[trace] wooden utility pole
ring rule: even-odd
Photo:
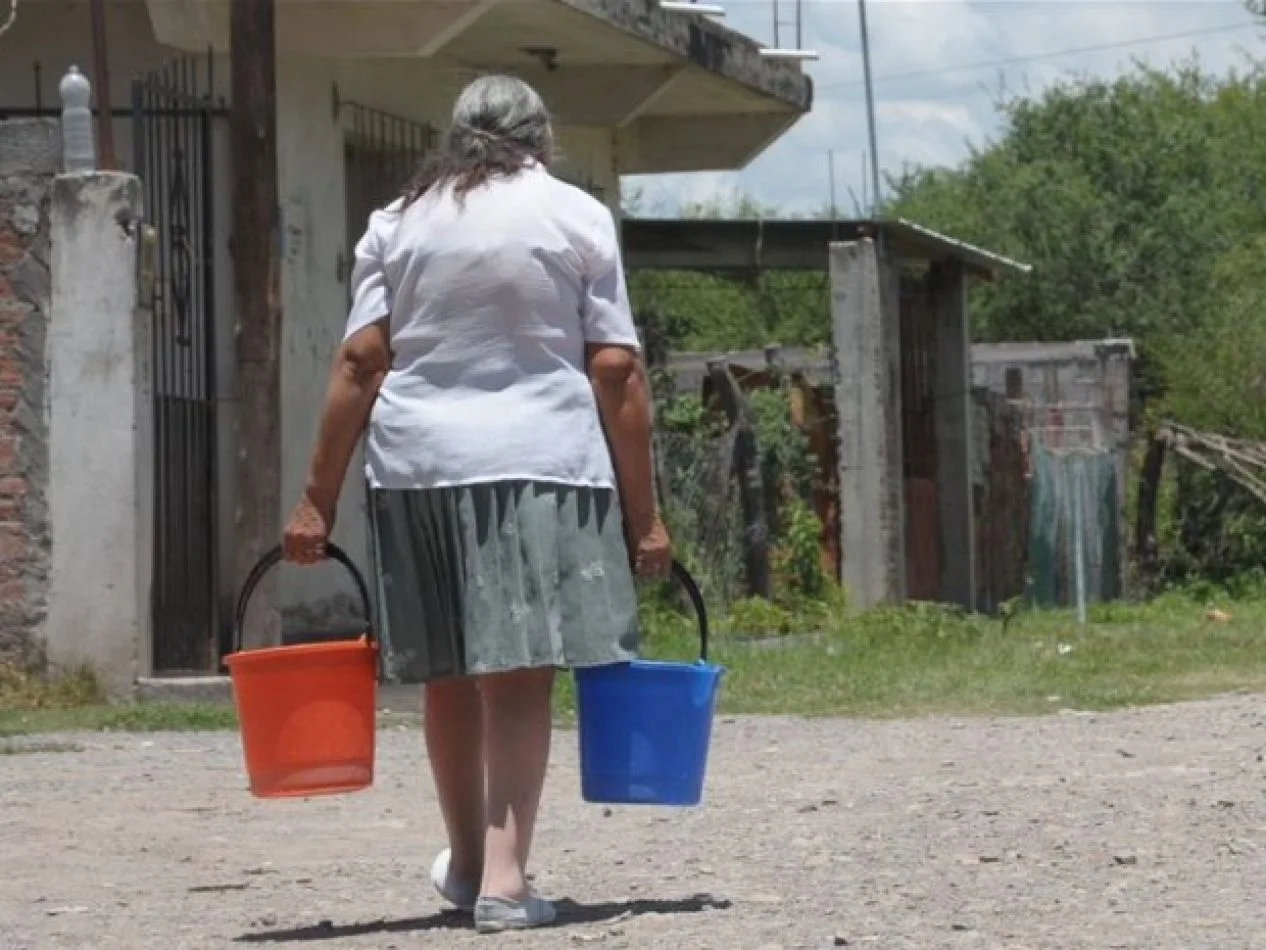
[[[110,81],[105,4],[104,0],[90,0],[90,16],[93,50],[93,80],[97,111],[98,166],[101,170],[114,171],[117,167],[113,136],[113,114]]]
[[[232,248],[234,290],[237,391],[234,431],[235,468],[234,573],[239,584],[263,553],[279,541],[281,496],[280,387],[281,315],[279,280],[280,232],[276,129],[275,60],[275,0],[231,0],[231,134],[233,177]],[[254,646],[271,637],[254,622],[246,629],[246,645]],[[262,606],[274,600],[262,590]]]
[[[877,141],[874,95],[866,5],[866,0],[858,0],[858,7],[861,49],[862,52],[870,159],[871,189],[869,213],[871,217],[878,217],[881,197],[880,188],[880,168]]]

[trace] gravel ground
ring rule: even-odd
[[[1262,784],[1266,721],[1259,698],[1243,697],[1104,715],[1071,714],[1028,720],[808,721],[775,718],[724,720],[717,727],[706,803],[696,810],[605,809],[580,803],[573,733],[559,734],[537,849],[538,885],[561,903],[560,929],[492,938],[476,937],[459,916],[441,912],[425,876],[442,839],[420,743],[412,728],[381,732],[378,784],[360,795],[289,803],[256,802],[245,793],[236,735],[82,735],[24,740],[47,751],[0,756],[0,944],[5,950],[222,948],[379,948],[484,946],[760,950],[841,946],[885,948],[1146,948],[1150,950],[1266,947],[1266,820]]]

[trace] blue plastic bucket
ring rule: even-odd
[[[707,661],[708,623],[706,608],[697,585],[683,566],[674,561],[673,576],[684,587],[696,611],[700,635],[700,660],[693,662],[638,661],[576,670],[580,764],[583,799],[590,803],[659,805],[683,807],[698,805],[702,798],[717,690],[723,670]]]

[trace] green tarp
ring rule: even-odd
[[[1032,601],[1038,606],[1074,606],[1114,599],[1121,595],[1120,518],[1117,464],[1111,451],[1051,450],[1035,440],[1031,449],[1033,476],[1031,492],[1032,506],[1029,558],[1029,591]]]

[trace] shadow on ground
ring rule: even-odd
[[[445,911],[431,916],[341,924],[326,920],[310,926],[245,934],[235,939],[239,943],[278,943],[343,939],[381,934],[470,929],[472,925],[469,916],[453,911]],[[730,909],[731,901],[702,894],[683,899],[665,900],[640,900],[584,904],[564,899],[554,902],[558,915],[557,925],[592,924],[647,915],[671,915]]]

